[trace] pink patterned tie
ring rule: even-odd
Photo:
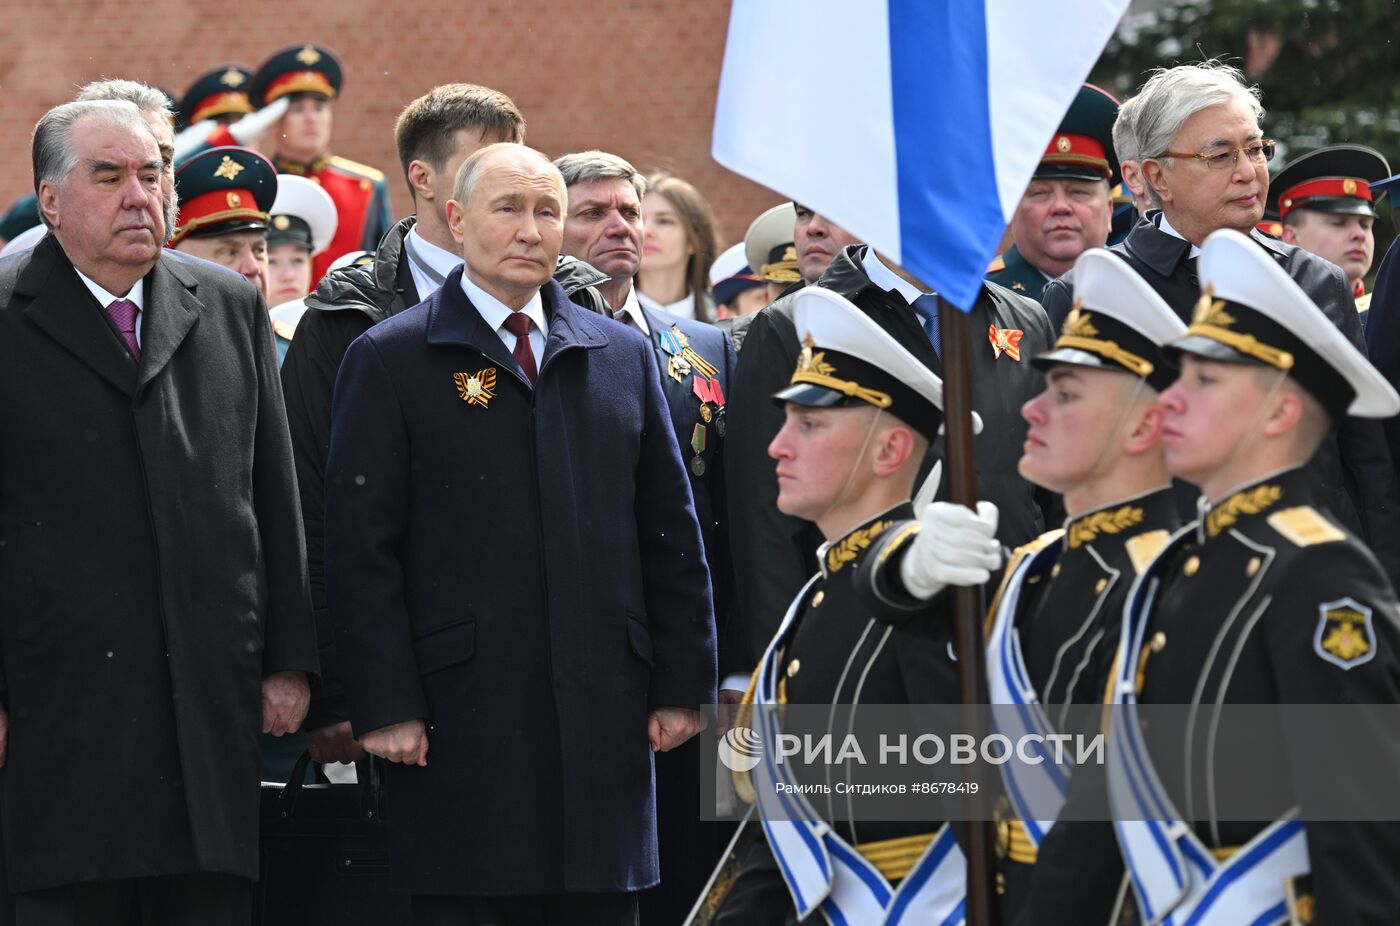
[[[107,313],[118,330],[135,360],[139,363],[141,352],[135,333],[135,323],[139,309],[131,300],[119,299],[113,301],[107,308]]]

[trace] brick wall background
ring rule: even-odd
[[[129,77],[162,86],[179,96],[195,76],[222,63],[239,62],[255,69],[272,51],[311,40],[337,51],[346,73],[343,97],[335,109],[334,152],[389,173],[396,218],[412,208],[393,153],[392,124],[403,104],[435,85],[453,81],[476,82],[508,92],[527,117],[527,142],[550,155],[594,147],[615,151],[644,170],[666,169],[695,183],[715,206],[723,245],[740,240],[751,218],[780,198],[724,169],[709,157],[715,97],[728,20],[725,0],[418,0],[405,4],[350,0],[245,0],[237,4],[165,0],[1,0],[5,28],[0,31],[0,210],[32,187],[29,146],[33,125],[48,108],[71,98],[77,86],[100,77]]]

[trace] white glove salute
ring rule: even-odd
[[[239,145],[247,147],[258,141],[285,113],[290,105],[289,97],[283,96],[257,111],[246,115],[229,126],[229,133]],[[186,156],[206,145],[211,134],[217,129],[218,125],[213,119],[207,119],[194,124],[176,135],[174,143],[176,162],[183,161]]]
[[[900,574],[907,591],[916,598],[928,601],[949,585],[974,586],[986,583],[1001,564],[1001,547],[995,537],[999,512],[992,502],[980,501],[975,512],[959,504],[938,501],[928,506],[920,516],[921,529],[901,563]]]
[[[248,114],[229,126],[229,132],[239,144],[246,147],[260,139],[286,112],[290,105],[290,96],[282,96],[261,109]]]

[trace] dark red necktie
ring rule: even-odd
[[[511,312],[503,324],[516,338],[513,356],[532,385],[536,383],[538,376],[536,361],[530,342],[531,320],[524,312]]]
[[[106,311],[114,324],[135,360],[139,363],[141,352],[135,333],[135,323],[139,310],[135,303],[125,299],[118,299],[108,305]]]

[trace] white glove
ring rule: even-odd
[[[249,146],[259,140],[286,112],[290,104],[289,96],[282,96],[261,109],[246,115],[229,126],[229,132],[240,146]]]
[[[206,119],[185,128],[174,137],[174,158],[177,163],[181,162],[189,154],[204,145],[211,134],[217,127],[217,123],[211,119]]]
[[[928,506],[920,517],[921,529],[901,563],[900,575],[907,591],[920,600],[930,600],[947,586],[976,586],[987,582],[992,574],[1001,564],[1001,548],[995,537],[999,513],[995,504],[980,500],[976,512],[959,504],[939,501]]]

